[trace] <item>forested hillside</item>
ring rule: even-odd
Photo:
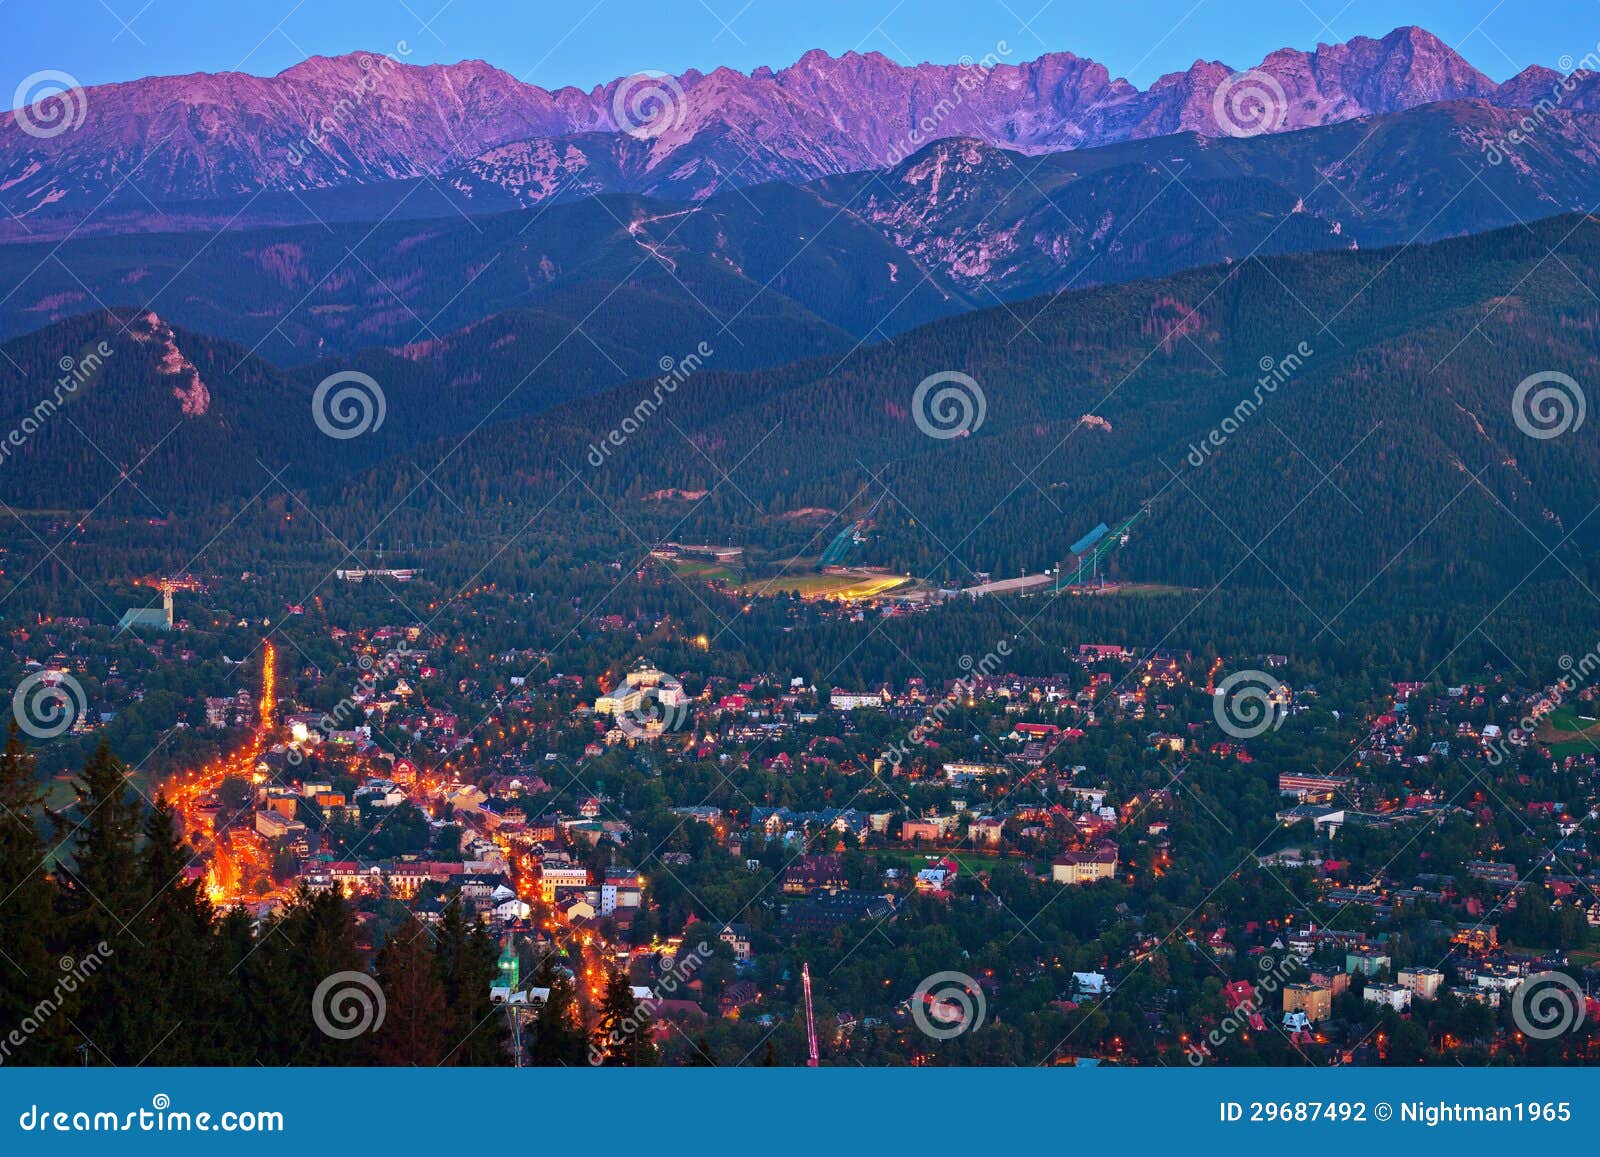
[[[1355,592],[1368,583],[1476,585],[1525,568],[1559,543],[1565,559],[1594,548],[1600,471],[1590,423],[1548,440],[1526,436],[1514,421],[1513,394],[1528,375],[1555,369],[1583,383],[1596,377],[1600,223],[1565,217],[1480,237],[1386,251],[1272,257],[1145,283],[1064,295],[947,320],[842,360],[821,359],[756,374],[698,373],[596,467],[591,451],[650,394],[644,383],[421,451],[400,471],[426,469],[433,484],[398,521],[425,538],[455,502],[486,525],[513,525],[548,500],[575,534],[803,546],[809,530],[781,516],[811,507],[857,516],[879,499],[869,561],[954,582],[977,570],[1011,574],[1053,566],[1083,531],[1151,504],[1151,515],[1118,559],[1124,574],[1193,587],[1221,581]],[[944,370],[970,374],[985,395],[985,420],[968,436],[934,440],[921,433],[910,406],[920,380]],[[387,464],[343,497],[342,508],[373,512],[400,483]],[[1196,448],[1231,415],[1237,426],[1206,454]],[[662,488],[708,493],[693,501],[661,501]],[[1562,262],[1546,260],[1559,240]]]

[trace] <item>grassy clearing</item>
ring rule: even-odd
[[[679,577],[687,581],[701,581],[706,582],[723,581],[736,585],[741,581],[740,575],[726,566],[709,561],[678,559],[663,562]]]
[[[1561,706],[1547,713],[1540,720],[1541,728],[1548,726],[1552,731],[1567,733],[1571,735],[1590,734],[1600,734],[1600,720],[1581,718],[1571,706]]]
[[[1162,597],[1182,594],[1186,593],[1186,588],[1166,584],[1154,583],[1126,583],[1118,587],[1115,591],[1113,597]]]
[[[1553,758],[1564,758],[1568,756],[1600,751],[1600,722],[1581,719],[1571,707],[1563,706],[1547,713],[1540,720],[1534,736],[1536,742],[1547,745]]]

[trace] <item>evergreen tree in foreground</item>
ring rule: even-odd
[[[148,897],[133,924],[139,939],[120,966],[134,965],[144,993],[145,1034],[155,1042],[143,1063],[172,1065],[221,1062],[226,1055],[215,1038],[212,1026],[223,1012],[225,978],[214,969],[216,943],[213,937],[215,913],[203,892],[201,879],[185,879],[193,855],[179,836],[174,810],[160,797],[144,821],[144,844],[137,859],[141,895]]]
[[[243,960],[229,965],[242,977],[245,1002],[255,1011],[256,1041],[252,1046],[266,1063],[318,1066],[358,1065],[370,1062],[371,1032],[339,1035],[375,1018],[367,1009],[374,1005],[376,986],[365,971],[366,960],[357,945],[354,915],[344,898],[335,892],[314,893],[302,888],[261,930]]]
[[[530,1063],[536,1066],[575,1066],[589,1062],[588,1041],[581,1023],[581,1014],[571,978],[554,963],[553,954],[541,959],[534,981],[534,987],[547,989],[549,994],[540,1012],[534,1031],[529,1056]]]
[[[57,1011],[41,1018],[41,1001],[54,1000],[60,977],[53,914],[57,892],[46,872],[47,850],[34,819],[41,803],[34,758],[23,743],[17,722],[13,719],[0,760],[0,947],[0,1025],[7,1031],[34,1026],[28,1040],[6,1063],[52,1064],[71,1059],[65,1039],[68,1011]]]
[[[62,882],[67,956],[78,962],[100,960],[93,982],[82,991],[69,1027],[92,1064],[138,1065],[162,1042],[145,1008],[163,995],[141,974],[159,947],[148,943],[142,920],[150,896],[136,867],[140,820],[139,800],[128,784],[126,769],[103,742],[87,760],[75,786],[76,806],[69,813],[52,817],[59,828],[64,828],[71,861],[57,867]]]
[[[492,1066],[506,1063],[508,1055],[507,1025],[501,1011],[489,1001],[489,990],[497,978],[497,952],[486,926],[479,920],[468,921],[463,911],[464,903],[458,891],[448,899],[439,922],[434,952],[438,974],[451,1020],[452,1053],[448,1063],[465,1066]]]
[[[454,1023],[427,930],[412,916],[389,939],[377,955],[376,976],[385,1006],[384,1018],[373,1037],[373,1060],[382,1065],[435,1066],[455,1060]]]
[[[615,1067],[638,1067],[655,1065],[659,1058],[651,1034],[651,1020],[634,997],[628,975],[613,967],[608,972],[605,992],[595,1033],[594,1050],[601,1056],[605,1065]]]

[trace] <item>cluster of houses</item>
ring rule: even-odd
[[[746,844],[780,843],[798,855],[781,874],[776,928],[785,934],[828,934],[848,924],[887,920],[913,895],[945,900],[962,894],[976,853],[1020,857],[1042,881],[1083,888],[1160,863],[1168,848],[1167,815],[1187,760],[1209,756],[1248,764],[1262,756],[1203,721],[1185,723],[1167,689],[1196,685],[1192,654],[1083,643],[1049,677],[973,672],[938,685],[915,677],[896,687],[830,688],[825,700],[801,678],[708,679],[692,697],[681,678],[642,661],[594,698],[593,683],[574,676],[464,678],[453,690],[493,704],[485,720],[461,718],[434,703],[445,643],[413,629],[332,630],[369,672],[332,711],[289,713],[287,750],[273,751],[242,826],[269,854],[292,853],[300,863],[294,884],[408,901],[423,919],[437,919],[444,895],[458,892],[509,936],[549,934],[535,925],[536,904],[556,926],[624,940],[648,905],[646,879],[633,866],[600,864],[634,836],[627,810],[602,792],[557,804],[549,779],[625,743],[623,754],[711,762],[725,773],[869,772],[926,792],[910,807],[899,792],[862,791],[841,807],[676,805],[677,817],[713,828],[718,844],[739,858]],[[1440,791],[1430,771],[1454,759],[1516,758],[1531,736],[1508,720],[1534,715],[1550,696],[1487,680],[1442,689],[1397,682],[1344,765],[1327,773],[1260,768],[1283,797],[1277,820],[1317,838],[1351,828],[1493,818],[1490,802]],[[1403,1013],[1446,992],[1493,1006],[1548,959],[1520,957],[1497,946],[1481,900],[1445,873],[1358,877],[1314,839],[1261,857],[1263,864],[1313,867],[1320,899],[1340,907],[1359,903],[1378,928],[1418,906],[1458,912],[1464,929],[1451,960],[1395,967],[1382,935],[1309,929],[1279,938],[1304,969],[1281,990],[1284,1027],[1306,1033],[1333,1017],[1335,1000],[1356,985],[1364,1002]],[[430,841],[401,855],[356,861],[321,845],[307,815],[350,826],[409,802],[428,820]],[[1152,763],[1177,769],[1168,788],[1115,790],[1079,762],[1088,730],[1112,722],[1135,721]],[[1593,860],[1578,854],[1538,866],[1540,883],[1600,927],[1600,875],[1570,869]],[[944,750],[938,707],[956,699],[989,707],[993,740]],[[1581,828],[1594,799],[1532,800],[1522,816],[1583,852]],[[557,698],[565,711],[490,748],[482,736],[538,697]],[[915,760],[905,765],[864,753],[857,737],[881,733],[883,719],[906,723]],[[1486,858],[1462,866],[1468,880],[1514,895],[1531,874],[1527,866]],[[244,692],[204,700],[207,727],[247,727],[258,705]],[[711,929],[742,969],[752,965],[760,937],[742,924]],[[892,849],[900,868],[876,866],[849,879],[841,847]],[[759,1002],[755,984],[746,974],[721,997],[730,1015]],[[512,671],[536,667],[537,653],[518,649],[491,656],[493,666]],[[413,759],[394,758],[373,731],[402,731],[412,742]],[[319,778],[296,776],[295,754],[317,758]],[[350,791],[334,791],[329,766],[356,780]],[[819,803],[834,796],[806,792],[765,797]],[[1596,757],[1577,753],[1564,764],[1594,770]],[[447,828],[457,842],[449,859],[436,840]],[[600,631],[626,631],[633,625],[616,615]],[[1240,1008],[1259,994],[1228,986]],[[570,753],[530,755],[541,741]],[[198,814],[216,819],[222,805],[208,800]],[[1305,687],[1296,691],[1296,710],[1317,695]],[[1012,794],[1023,776],[1043,790]],[[1259,663],[1280,668],[1287,657],[1268,654]],[[437,773],[425,784],[417,763]]]
[[[1363,1001],[1401,1013],[1410,1012],[1416,1002],[1434,1002],[1443,994],[1496,1008],[1525,981],[1539,973],[1568,966],[1564,954],[1507,953],[1492,945],[1493,927],[1478,947],[1440,962],[1450,969],[1418,964],[1396,967],[1387,949],[1355,934],[1308,928],[1288,938],[1288,950],[1307,967],[1302,978],[1282,986],[1283,1026],[1292,1032],[1305,1031],[1334,1017],[1334,1000],[1356,987]],[[1309,967],[1311,960],[1335,957],[1343,950],[1343,967]],[[1600,1003],[1590,999],[1591,1011],[1600,1011]]]

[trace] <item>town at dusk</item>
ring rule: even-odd
[[[499,2],[70,0],[0,11],[10,111],[0,122],[0,637],[0,1099],[27,1147],[86,1133],[131,1150],[298,1139],[427,1148],[460,1140],[445,1103],[572,1104],[545,1143],[592,1144],[595,1099],[616,1095],[636,1120],[695,1117],[755,1137],[775,1095],[828,1099],[832,1126],[887,1145],[917,1101],[1100,1106],[1081,1143],[1145,1147],[1252,1135],[1374,1142],[1431,1131],[1485,1153],[1518,1133],[1570,1144],[1597,1127],[1600,997],[1600,425],[1586,411],[1600,375],[1600,12],[1582,4],[1236,2],[824,4],[602,1],[558,11]],[[950,1123],[951,1145],[992,1143],[988,1107]],[[822,1138],[779,1129],[783,1154]]]

